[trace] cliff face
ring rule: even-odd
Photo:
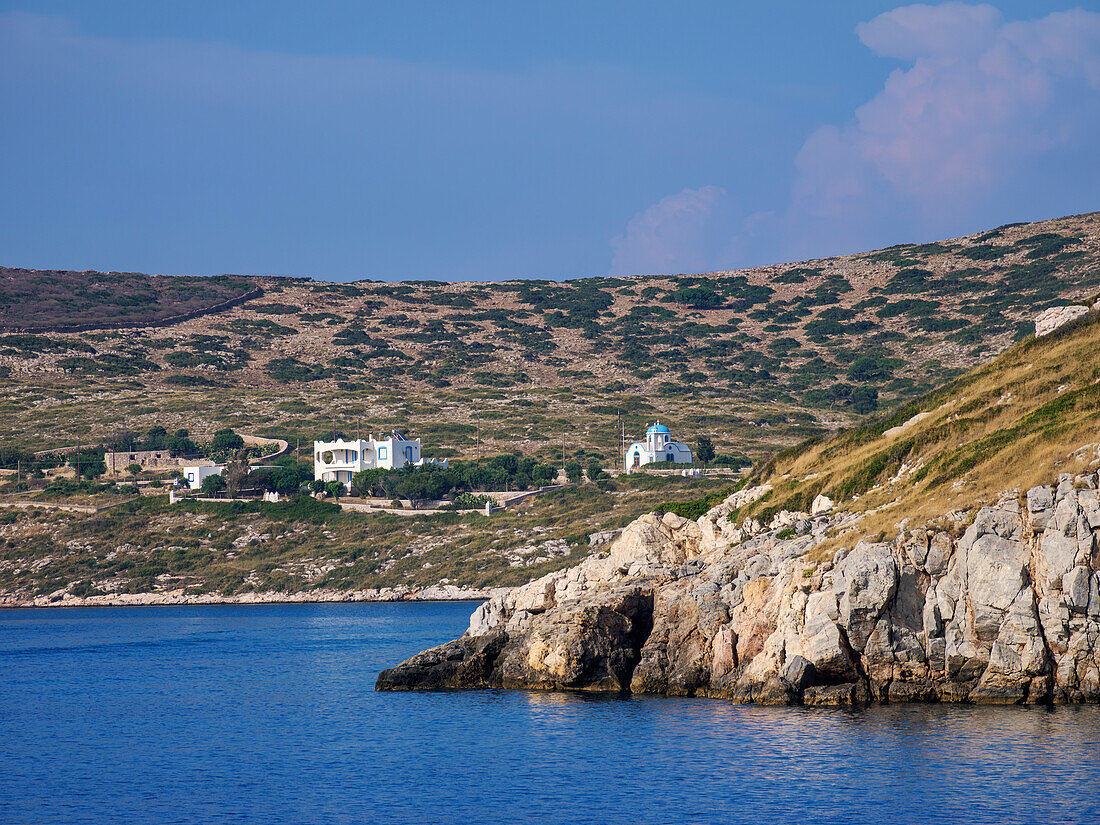
[[[818,561],[825,537],[858,517],[841,514],[792,514],[784,540],[754,524],[732,525],[725,516],[763,490],[740,492],[693,523],[673,515],[647,515],[631,524],[604,555],[551,574],[481,605],[462,638],[418,655],[379,676],[378,690],[500,687],[709,696],[765,703],[846,704],[863,701],[1079,702],[1100,700],[1100,560],[1096,539],[1100,518],[1096,476],[1062,476],[1056,486],[1006,494],[996,505],[947,518],[947,529],[902,530],[891,542],[863,542]]]

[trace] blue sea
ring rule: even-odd
[[[0,610],[0,823],[883,823],[1086,823],[1100,817],[1100,708],[985,708],[961,706],[895,706],[853,710],[737,706],[724,701],[500,692],[413,694],[375,693],[377,671],[462,632],[474,604],[405,603],[26,610]]]

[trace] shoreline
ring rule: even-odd
[[[301,604],[421,601],[426,602],[482,601],[506,592],[511,588],[469,589],[448,585],[430,587],[417,590],[403,586],[349,591],[330,590],[307,592],[254,592],[232,595],[210,594],[186,594],[180,590],[161,593],[109,594],[80,597],[66,593],[40,596],[30,599],[0,595],[0,609],[103,607],[222,605],[231,604]]]

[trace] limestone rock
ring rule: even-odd
[[[838,565],[835,572],[836,582],[833,589],[838,597],[839,622],[846,632],[849,643],[857,650],[861,650],[869,638],[879,617],[896,591],[898,580],[897,566],[890,549],[889,545],[860,542]]]
[[[816,670],[813,664],[801,656],[796,655],[788,660],[781,673],[782,678],[796,691],[801,692],[813,684],[816,674]]]
[[[848,705],[871,701],[923,701],[1003,703],[1100,701],[1100,558],[1094,534],[1100,530],[1100,502],[1092,478],[1064,475],[1054,484],[1006,493],[999,502],[970,513],[948,513],[953,530],[904,526],[892,542],[860,542],[823,560],[809,551],[854,523],[845,513],[777,514],[773,530],[746,519],[735,525],[728,519],[748,497],[736,494],[694,522],[671,514],[642,516],[623,530],[606,552],[493,597],[476,609],[464,637],[418,655],[380,675],[377,687],[386,690],[499,687],[708,696],[748,702]],[[779,539],[778,524],[789,524],[805,534]]]
[[[376,689],[393,691],[410,690],[436,690],[446,688],[463,688],[468,689],[489,687],[493,682],[493,669],[496,659],[507,640],[507,635],[498,631],[475,639],[467,636],[423,652],[393,668],[381,672],[376,683]]]
[[[1080,305],[1070,305],[1049,308],[1035,317],[1035,337],[1042,337],[1049,334],[1065,324],[1089,313],[1089,307]]]

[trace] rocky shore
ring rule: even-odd
[[[66,592],[26,599],[0,595],[0,607],[18,608],[31,607],[68,607],[235,604],[364,602],[484,600],[503,593],[505,589],[481,590],[461,588],[453,585],[441,585],[418,589],[401,586],[349,591],[345,590],[322,590],[291,592],[250,592],[237,595],[203,594],[186,594],[183,590],[165,592],[128,594],[116,593],[78,597]]]
[[[1100,701],[1100,559],[1096,539],[1100,518],[1096,475],[1061,476],[1055,485],[1005,493],[996,504],[943,517],[935,528],[903,529],[889,541],[864,542],[829,553],[823,547],[827,537],[856,523],[859,516],[836,512],[823,501],[816,514],[780,513],[771,524],[731,523],[727,516],[766,488],[738,493],[697,520],[651,514],[632,523],[604,554],[494,597],[476,610],[463,637],[419,654],[378,676],[378,690],[510,688],[704,696],[770,704],[844,705],[862,702],[935,701],[994,704]]]

